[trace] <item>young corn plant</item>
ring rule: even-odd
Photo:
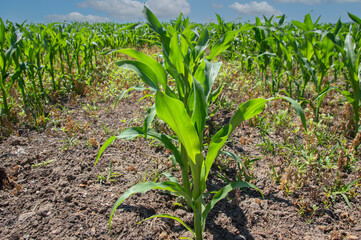
[[[346,36],[344,40],[342,40],[336,35],[332,33],[328,33],[328,37],[334,42],[336,48],[342,57],[343,62],[344,66],[347,70],[345,74],[346,83],[351,86],[352,90],[346,88],[345,90],[337,89],[346,99],[352,106],[353,110],[354,129],[354,133],[355,137],[360,130],[360,114],[359,114],[361,95],[360,78],[361,80],[361,55],[360,40],[361,38],[359,34],[361,27],[361,19],[352,14],[348,13],[349,17],[356,23],[351,25],[349,31]],[[352,34],[354,29],[356,29],[356,34]]]
[[[152,189],[156,189],[166,191],[184,199],[194,215],[194,230],[178,217],[165,214],[156,214],[144,220],[160,217],[169,218],[177,221],[193,234],[196,240],[202,240],[207,216],[210,210],[234,188],[258,188],[254,185],[243,181],[231,182],[214,194],[210,201],[206,202],[207,188],[206,182],[213,164],[221,149],[233,131],[243,122],[261,113],[266,103],[277,98],[267,99],[252,99],[240,105],[229,123],[211,137],[209,144],[205,144],[203,135],[208,114],[208,106],[214,96],[211,91],[213,83],[217,76],[221,63],[211,63],[207,61],[227,47],[227,40],[232,33],[226,34],[222,40],[211,47],[209,56],[205,57],[204,51],[207,46],[208,38],[207,29],[202,33],[196,42],[192,42],[197,38],[189,37],[193,35],[185,22],[184,26],[179,18],[175,27],[171,26],[167,32],[149,9],[145,7],[144,12],[151,28],[159,34],[162,40],[163,54],[165,61],[164,67],[155,60],[144,54],[128,49],[120,51],[138,59],[118,62],[117,65],[134,70],[141,78],[155,93],[155,105],[149,109],[146,115],[143,127],[135,127],[127,129],[119,135],[110,137],[101,148],[96,159],[95,165],[105,149],[116,139],[133,139],[139,136],[151,137],[162,143],[173,155],[176,162],[181,168],[182,177],[180,182],[174,177],[167,173],[169,181],[159,182],[144,182],[136,184],[123,193],[113,206],[109,221],[109,228],[111,228],[111,221],[116,210],[127,198],[135,193],[144,193]],[[166,123],[173,131],[177,137],[177,141],[166,135],[149,128],[155,115]],[[298,103],[288,98],[284,98],[293,104],[305,123],[304,115]],[[168,83],[167,72],[173,77],[175,82],[175,90],[170,89],[172,85]],[[174,35],[168,35],[171,30]]]
[[[9,26],[10,30],[9,32],[6,32],[6,28],[4,23],[0,17],[0,87],[2,98],[2,103],[0,106],[0,116],[9,115],[10,113],[11,105],[9,101],[10,99],[9,93],[18,75],[16,74],[11,75],[12,66],[14,61],[18,61],[18,53],[19,45],[22,39],[22,37],[13,24]]]

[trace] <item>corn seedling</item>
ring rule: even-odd
[[[97,177],[97,182],[98,180],[100,184],[110,183],[116,181],[116,178],[122,175],[121,173],[115,172],[113,170],[113,161],[110,161],[110,164],[108,174],[106,176],[102,174],[99,174]]]
[[[118,66],[130,69],[138,73],[143,81],[155,94],[155,105],[149,109],[146,115],[143,127],[133,127],[116,136],[110,137],[101,148],[96,159],[95,165],[105,149],[116,139],[132,139],[139,136],[152,137],[163,143],[174,156],[175,160],[181,169],[182,176],[181,183],[173,177],[164,182],[148,182],[138,183],[123,193],[113,206],[109,222],[111,228],[111,221],[116,210],[124,200],[136,193],[144,193],[152,189],[164,190],[184,199],[188,206],[194,213],[194,230],[179,218],[165,214],[154,215],[144,220],[160,217],[170,218],[177,221],[193,234],[196,240],[202,240],[207,216],[217,202],[226,197],[231,190],[238,188],[258,188],[254,185],[243,181],[231,182],[215,193],[209,202],[205,202],[205,194],[208,194],[206,182],[215,159],[233,131],[243,122],[261,113],[266,103],[272,100],[282,98],[292,103],[301,117],[302,121],[305,127],[305,120],[303,112],[298,103],[288,97],[282,97],[267,99],[253,99],[239,105],[237,110],[229,123],[212,136],[208,146],[203,143],[204,130],[207,117],[209,103],[217,97],[221,88],[212,92],[212,87],[222,63],[211,63],[206,59],[211,59],[228,48],[236,33],[227,31],[220,41],[211,46],[209,54],[206,58],[204,51],[208,46],[209,35],[206,29],[197,37],[194,32],[190,30],[187,19],[182,22],[182,14],[175,24],[170,26],[165,30],[158,20],[149,9],[145,7],[144,12],[149,26],[159,34],[162,42],[164,61],[164,67],[155,60],[145,54],[128,49],[117,50],[137,59],[117,62]],[[177,137],[178,148],[169,136],[157,132],[150,128],[151,123],[156,115],[166,123],[173,131]],[[175,80],[175,91],[168,84],[167,73]]]
[[[44,161],[40,163],[36,164],[33,164],[32,167],[34,168],[38,167],[42,167],[46,166],[51,163],[55,161],[56,160],[47,160],[49,161]]]

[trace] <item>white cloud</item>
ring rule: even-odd
[[[163,17],[177,17],[181,12],[185,15],[186,15],[190,14],[191,10],[190,5],[187,1],[188,0],[147,0],[146,5],[153,11],[156,16]]]
[[[361,3],[361,0],[333,0],[333,2],[340,3],[357,3],[357,2]]]
[[[53,21],[60,21],[79,22],[87,22],[91,23],[98,22],[106,22],[111,20],[107,17],[103,17],[91,15],[86,15],[86,16],[78,12],[74,12],[64,15],[54,14],[46,16],[45,15],[45,19]]]
[[[86,0],[78,4],[79,7],[87,8],[91,8],[100,11],[106,12],[110,16],[119,19],[134,19],[142,17],[142,12],[144,5],[144,3],[140,1],[130,0]],[[176,17],[182,12],[186,15],[190,13],[190,4],[185,0],[148,0],[145,4],[150,8],[157,17]]]
[[[91,8],[99,11],[103,11],[107,13],[109,16],[120,19],[138,18],[142,16],[142,11],[143,5],[141,2],[130,0],[87,0],[78,4],[79,7],[87,8]]]
[[[324,2],[324,0],[276,0],[276,2],[283,3],[301,3],[309,5],[313,5],[318,4]]]
[[[219,3],[212,2],[211,5],[211,7],[215,9],[219,9],[223,8],[223,4],[219,4]]]
[[[309,5],[314,5],[322,3],[332,2],[341,3],[339,4],[346,3],[354,3],[361,2],[361,0],[275,0],[276,2],[283,3],[301,3]]]
[[[231,8],[237,11],[238,13],[249,16],[270,16],[274,15],[279,16],[277,15],[282,15],[282,12],[276,9],[275,8],[264,1],[260,2],[257,2],[253,1],[253,2],[242,4],[236,2],[229,6]]]

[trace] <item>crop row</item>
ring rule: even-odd
[[[359,84],[360,68],[361,20],[356,16],[349,14],[354,23],[318,24],[319,18],[314,23],[308,13],[303,22],[295,21],[287,22],[284,15],[277,21],[265,18],[263,22],[257,17],[255,24],[226,22],[217,14],[218,22],[205,25],[190,23],[188,17],[182,21],[174,21],[164,24],[176,29],[181,25],[190,29],[194,33],[191,40],[195,40],[206,27],[210,36],[210,42],[214,43],[221,39],[231,40],[228,50],[222,54],[227,60],[240,62],[244,73],[256,73],[261,83],[269,89],[273,95],[281,93],[303,102],[303,106],[308,105],[314,110],[315,121],[319,121],[319,112],[323,99],[330,90],[339,91],[352,106],[354,118],[354,134],[358,131],[359,124],[360,90]],[[139,23],[127,24],[102,23],[90,24],[86,23],[16,24],[7,21],[6,26],[0,18],[0,44],[1,48],[0,69],[0,86],[1,90],[0,113],[1,118],[9,115],[13,102],[12,89],[21,95],[23,111],[35,119],[44,114],[44,105],[52,100],[52,96],[77,90],[79,84],[92,84],[95,78],[94,74],[99,67],[105,65],[101,53],[108,50],[130,47],[140,47],[159,44],[159,37],[152,32],[148,25]],[[311,96],[307,96],[307,90],[310,86],[314,91]]]
[[[295,109],[307,133],[306,120],[302,107],[312,109],[314,121],[318,123],[324,98],[332,91],[338,93],[347,101],[353,113],[348,116],[353,123],[349,130],[355,138],[359,131],[360,123],[361,31],[361,19],[351,14],[352,23],[320,24],[306,15],[303,22],[295,21],[287,22],[284,15],[277,20],[265,18],[263,22],[257,17],[254,24],[227,23],[217,14],[218,22],[205,25],[192,23],[181,14],[177,20],[162,25],[146,6],[144,10],[147,24],[136,23],[123,25],[108,23],[91,25],[86,23],[16,24],[0,20],[0,43],[1,47],[0,70],[1,80],[0,121],[5,122],[14,114],[14,106],[19,105],[24,113],[36,120],[45,115],[45,107],[52,104],[61,96],[71,93],[84,94],[81,86],[97,84],[97,80],[111,60],[121,57],[115,64],[124,69],[134,71],[143,82],[143,88],[130,88],[125,91],[146,88],[152,92],[155,102],[148,110],[145,116],[143,127],[131,127],[117,136],[110,137],[99,151],[97,161],[108,146],[116,139],[133,139],[140,136],[157,140],[172,153],[175,164],[179,167],[181,176],[180,181],[169,174],[164,174],[169,181],[138,183],[121,195],[112,210],[110,221],[118,206],[132,194],[153,189],[164,190],[184,199],[187,209],[194,213],[194,229],[177,217],[164,214],[155,215],[149,218],[164,217],[176,220],[191,232],[196,239],[202,239],[206,220],[210,210],[233,189],[250,187],[258,190],[256,186],[239,179],[228,184],[216,192],[208,192],[207,181],[212,166],[219,155],[224,154],[239,162],[238,156],[231,152],[221,151],[232,133],[241,123],[260,114],[268,102],[276,100],[286,101]],[[243,74],[256,75],[260,86],[269,92],[269,98],[256,98],[240,104],[227,125],[220,127],[214,135],[205,134],[208,121],[213,113],[210,109],[211,104],[218,99],[223,88],[222,83],[215,84],[222,65],[221,59],[238,63]],[[152,122],[157,118],[168,125],[173,134],[162,133],[152,128]],[[153,46],[159,52],[159,61],[141,51],[126,48],[142,49]],[[355,179],[350,186],[359,181]]]

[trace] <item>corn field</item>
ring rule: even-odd
[[[136,193],[145,193],[154,189],[164,191],[181,200],[178,205],[192,213],[193,223],[185,222],[180,217],[168,214],[155,214],[144,219],[140,222],[157,218],[167,218],[176,221],[190,233],[185,239],[203,240],[207,218],[213,207],[235,189],[254,189],[264,200],[264,195],[255,183],[252,165],[263,157],[250,158],[246,156],[241,157],[228,149],[236,141],[230,136],[247,122],[258,131],[261,139],[257,146],[264,150],[264,158],[283,159],[284,164],[277,164],[271,161],[269,165],[271,178],[285,193],[290,195],[307,187],[310,181],[317,182],[318,194],[323,194],[322,203],[326,209],[332,205],[337,197],[341,197],[350,209],[359,192],[360,170],[358,149],[361,142],[360,110],[361,90],[361,19],[349,12],[350,22],[322,23],[307,14],[303,21],[287,20],[285,16],[256,18],[254,23],[226,22],[218,14],[216,23],[201,24],[192,22],[181,14],[176,20],[162,24],[150,10],[144,7],[145,23],[118,24],[114,23],[77,23],[21,24],[0,20],[0,44],[1,48],[0,69],[0,85],[1,91],[0,106],[1,138],[5,139],[11,134],[11,128],[22,124],[40,131],[50,125],[52,109],[73,99],[98,95],[107,87],[115,108],[121,100],[130,96],[130,92],[139,90],[142,96],[139,102],[147,98],[146,112],[143,122],[130,123],[115,134],[102,123],[106,137],[101,146],[94,137],[87,142],[87,147],[97,148],[96,164],[116,140],[133,140],[139,137],[156,142],[168,151],[174,169],[179,170],[176,177],[167,172],[158,173],[152,181],[141,181],[124,191],[113,206],[109,219],[109,230],[117,209],[127,198]],[[62,130],[67,137],[67,150],[72,147],[80,128],[68,117]],[[303,201],[303,195],[295,203],[300,215],[314,216],[319,206],[313,205],[313,210]],[[226,175],[227,167],[222,168],[222,159],[228,163],[229,159],[236,161],[238,173],[232,180]],[[112,160],[108,176],[98,175],[100,183],[109,183],[122,175],[113,172]],[[222,189],[210,190],[210,181],[217,177],[223,181]],[[220,110],[232,116],[221,123],[214,121]],[[283,138],[282,144],[271,140],[270,135]],[[252,139],[241,137],[237,141],[244,145]],[[351,175],[346,182],[340,177],[342,173]],[[217,175],[213,174],[215,164],[219,171]],[[333,123],[334,117],[343,123]],[[282,104],[282,111],[276,108]]]

